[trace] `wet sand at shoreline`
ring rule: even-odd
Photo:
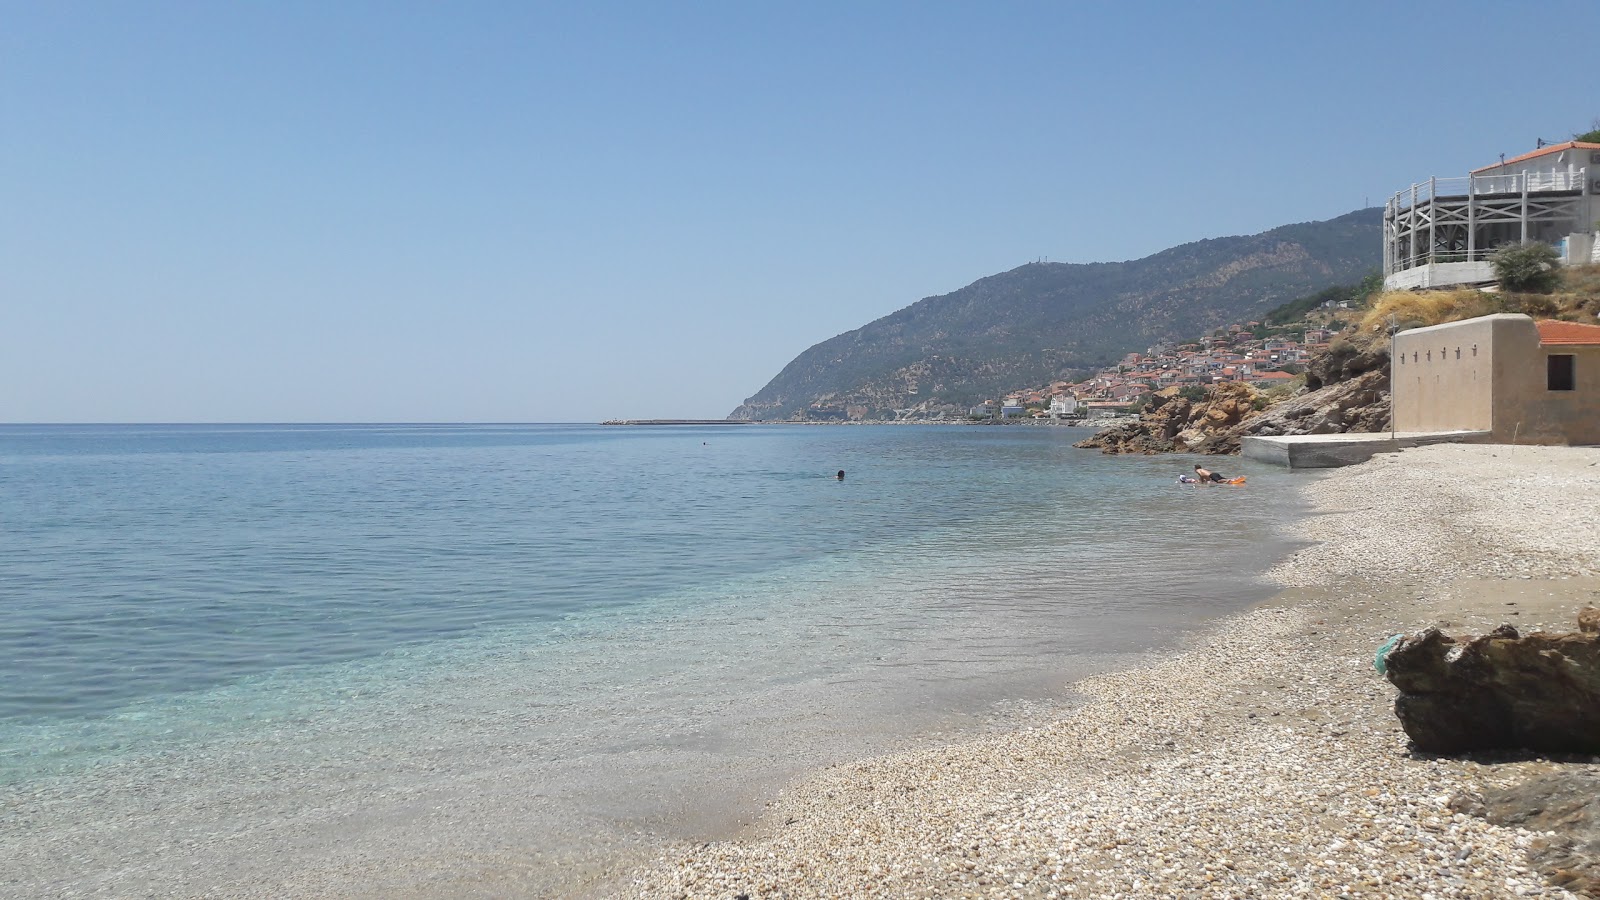
[[[1600,597],[1600,449],[1444,445],[1415,449],[1328,474],[1305,488],[1316,510],[1296,529],[1315,544],[1291,556],[1271,573],[1286,591],[1258,609],[1223,620],[1150,665],[1062,687],[1090,699],[1076,714],[956,744],[830,768],[784,791],[749,836],[679,849],[607,887],[619,897],[1298,897],[1568,897],[1528,868],[1523,855],[1535,835],[1499,828],[1446,807],[1452,794],[1519,780],[1552,764],[1537,759],[1499,764],[1411,756],[1390,707],[1395,692],[1372,668],[1372,654],[1389,634],[1438,624],[1453,632],[1482,632],[1502,623],[1570,631],[1577,610]]]

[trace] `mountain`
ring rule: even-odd
[[[1033,263],[979,280],[953,293],[928,298],[805,350],[729,418],[762,420],[874,418],[951,413],[1014,390],[1073,377],[1160,342],[1187,340],[1212,328],[1259,318],[1274,307],[1337,283],[1358,281],[1381,264],[1381,209],[1371,207],[1325,221],[1286,225],[1255,235],[1207,239],[1175,247],[1136,261],[1085,264]]]

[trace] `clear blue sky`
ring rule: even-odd
[[[1179,243],[1343,214],[1433,174],[1453,175],[1591,126],[1600,102],[1585,86],[1598,10],[1593,2],[1501,3],[654,3],[29,3],[0,3],[0,421],[594,421],[610,417],[722,417],[806,347],[910,304],[1032,260],[1087,261],[1138,258]]]

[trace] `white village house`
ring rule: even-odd
[[[1078,408],[1078,400],[1072,394],[1059,394],[1052,397],[1050,401],[1049,414],[1053,417],[1060,418],[1074,415]]]

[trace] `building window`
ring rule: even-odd
[[[1574,364],[1575,356],[1568,354],[1552,354],[1547,357],[1547,388],[1551,391],[1571,391],[1575,389]]]

